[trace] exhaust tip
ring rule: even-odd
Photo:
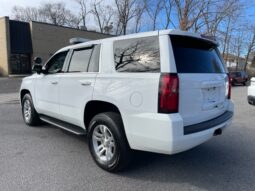
[[[222,133],[222,129],[216,129],[213,135],[216,136],[223,134]]]

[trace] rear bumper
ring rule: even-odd
[[[233,112],[231,111],[226,111],[226,112],[219,116],[213,119],[200,123],[192,125],[186,126],[184,126],[184,135],[186,135],[199,132],[202,131],[215,127],[223,123],[229,119],[233,117]]]
[[[248,98],[248,103],[252,105],[255,105],[255,96],[248,96],[247,100]]]
[[[183,125],[183,120],[180,114],[152,114],[153,113],[134,114],[127,116],[123,119],[124,124],[127,137],[129,144],[132,149],[167,154],[172,154],[181,152],[192,148],[208,140],[214,136],[215,130],[220,129],[224,130],[231,123],[233,116],[233,105],[230,100],[230,106],[228,111],[221,116],[203,123],[205,128],[198,131],[191,133],[185,134],[185,129],[188,127]]]
[[[231,124],[233,116],[232,117],[221,123],[206,130],[190,134],[182,136],[173,140],[172,145],[173,145],[172,147],[171,154],[176,153],[177,153],[190,149],[203,143],[207,141],[213,137],[216,130],[220,129],[223,131]]]

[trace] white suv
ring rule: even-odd
[[[255,105],[255,77],[254,77],[252,78],[251,79],[251,83],[249,87],[248,88],[248,103],[252,105]]]
[[[56,52],[43,67],[38,64],[33,67],[37,73],[24,79],[21,86],[20,96],[25,123],[29,125],[37,125],[41,120],[77,134],[88,134],[89,149],[94,159],[99,166],[108,171],[118,171],[128,164],[132,149],[167,154],[172,154],[184,151],[194,147],[208,140],[215,135],[219,135],[225,127],[229,125],[233,116],[233,104],[230,98],[230,82],[216,43],[199,35],[175,30],[163,30],[129,35],[82,43],[66,47]]]

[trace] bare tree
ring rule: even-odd
[[[226,20],[231,19],[235,19],[238,15],[238,7],[240,6],[239,1],[235,0],[224,0],[220,1],[214,0],[210,0],[208,3],[209,7],[208,5],[205,10],[203,12],[202,24],[201,27],[205,26],[206,27],[204,33],[215,36],[219,28],[220,24]]]
[[[79,28],[80,20],[77,16],[73,14],[68,14],[70,15],[67,15],[66,21],[64,25],[65,26],[67,26],[73,28],[77,28],[78,29]]]
[[[26,22],[33,21],[42,21],[42,22],[44,21],[41,14],[40,15],[40,11],[35,7],[28,7],[14,6],[12,9],[14,19],[17,20]]]
[[[92,7],[91,12],[94,16],[95,19],[98,25],[100,32],[104,33],[103,32],[109,33],[111,32],[107,29],[112,29],[112,19],[114,15],[114,13],[113,9],[110,5],[104,4],[107,3],[103,0],[94,0],[93,4],[92,2]]]
[[[138,15],[138,10],[139,10],[137,5],[142,1],[140,0],[115,0],[115,3],[117,11],[117,21],[116,34],[127,34],[128,25],[131,20]]]
[[[79,21],[77,17],[69,10],[65,8],[65,4],[63,3],[45,3],[43,4],[42,4],[38,7],[17,7],[17,6],[13,8],[14,18],[18,20],[25,21],[37,21],[46,22],[51,24],[58,25],[74,27],[78,27]]]
[[[255,67],[255,55],[252,60],[251,65],[254,69]]]
[[[243,47],[244,40],[243,37],[243,31],[241,30],[237,32],[238,34],[239,35],[235,38],[234,39],[234,44],[233,46],[234,52],[236,56],[236,71],[238,70],[240,62],[240,59]]]
[[[174,0],[174,3],[178,14],[178,18],[179,28],[182,30],[186,31],[192,28],[197,21],[201,18],[203,14],[203,10],[206,8],[207,2],[208,1],[192,0],[183,0],[185,1],[179,0]]]
[[[250,38],[247,44],[247,53],[245,57],[245,63],[244,70],[247,71],[247,67],[249,58],[252,51],[254,51],[255,47],[255,26],[252,26],[249,31],[250,31]]]
[[[56,25],[65,25],[67,22],[69,18],[73,16],[71,12],[65,8],[65,4],[63,3],[45,3],[41,5],[39,9],[41,13],[44,17],[47,22]]]
[[[135,19],[135,33],[136,33],[140,32],[142,23],[142,19],[143,19],[142,17],[144,13],[146,6],[146,4],[142,2],[139,4],[138,3],[137,9],[137,13],[134,19]]]
[[[232,30],[231,25],[231,19],[232,18],[228,17],[227,23],[225,28],[226,30],[222,32],[223,38],[223,48],[222,52],[223,58],[225,58],[227,60],[228,53],[227,49],[228,50],[230,39]]]
[[[159,14],[163,8],[164,4],[164,1],[160,0],[144,0],[145,5],[145,9],[147,14],[152,22],[152,30],[155,30],[157,26],[157,21],[159,18]]]
[[[161,22],[164,23],[163,26],[163,28],[167,29],[167,27],[168,29],[171,23],[175,29],[176,28],[175,24],[172,21],[172,12],[174,1],[175,0],[163,0],[163,13],[165,16],[165,22]]]
[[[87,17],[88,15],[91,11],[92,10],[88,10],[86,2],[86,0],[75,0],[75,1],[79,6],[80,7],[79,20],[82,21],[82,25],[86,28],[87,28],[86,25]]]

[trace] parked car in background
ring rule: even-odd
[[[20,96],[24,121],[31,126],[39,124],[41,120],[76,134],[87,134],[89,147],[92,157],[99,166],[108,171],[116,171],[125,167],[128,163],[132,150],[138,150],[168,154],[178,153],[192,148],[223,132],[233,119],[234,107],[230,98],[231,94],[230,83],[228,75],[215,41],[204,38],[197,34],[175,30],[163,30],[116,37],[82,43],[66,47],[56,52],[43,67],[35,64],[34,69],[37,73],[22,80]]]
[[[234,72],[230,72],[230,77],[231,83],[232,85],[241,84],[246,85],[246,84],[248,80],[248,74],[246,72],[242,71],[238,71]]]
[[[248,103],[252,105],[255,105],[255,77],[253,77],[252,79],[251,77],[251,82],[249,87],[248,88]]]

